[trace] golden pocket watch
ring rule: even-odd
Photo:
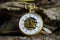
[[[20,18],[19,23],[19,27],[23,34],[28,35],[28,36],[35,35],[39,33],[40,33],[41,29],[42,31],[43,25],[43,21],[40,15],[39,15],[33,10],[33,6],[29,5],[29,12],[25,14]]]

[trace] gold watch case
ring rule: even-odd
[[[31,12],[25,14],[20,18],[19,23],[19,28],[23,34],[27,35],[28,36],[36,35],[36,34],[40,33],[43,27],[43,21],[41,17],[41,16],[34,12],[29,13]]]

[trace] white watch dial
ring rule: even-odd
[[[40,16],[39,18],[39,16],[35,14],[28,13],[24,15],[20,18],[19,25],[19,27],[22,32],[27,35],[33,35],[37,33],[41,30],[43,26],[43,22],[41,18]],[[29,18],[34,18],[35,19],[37,23],[35,28],[31,30],[29,30],[25,27],[24,23],[26,19],[28,19]]]

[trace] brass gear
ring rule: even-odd
[[[27,18],[24,23],[25,27],[29,30],[32,30],[36,28],[37,21],[35,20],[37,19],[31,18]]]

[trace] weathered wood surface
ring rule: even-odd
[[[56,29],[56,32],[53,33],[48,35],[44,35],[40,34],[34,37],[29,37],[25,36],[21,37],[23,36],[11,36],[13,37],[9,36],[2,36],[1,35],[0,40],[60,40],[60,27],[57,31]],[[58,7],[51,8],[47,10],[51,10],[55,12],[54,16],[57,16],[57,20],[59,20],[60,22],[60,6],[56,6]],[[46,28],[48,26],[49,29],[50,27],[49,25],[46,25]],[[53,30],[54,28],[51,27]],[[50,14],[49,16],[51,16]],[[53,17],[53,16],[52,15],[52,17]],[[60,24],[59,23],[59,25],[60,25]],[[57,25],[57,27],[58,27],[58,26]]]

